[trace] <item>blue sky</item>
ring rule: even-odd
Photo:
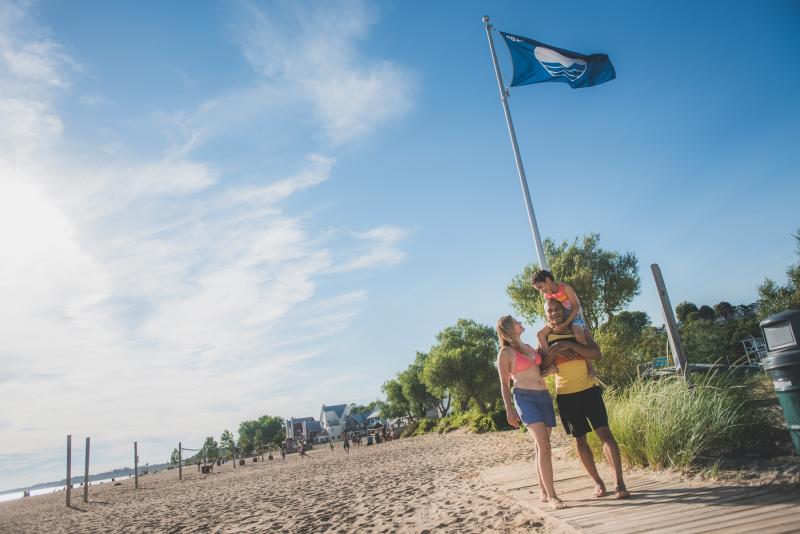
[[[797,2],[690,3],[488,2],[428,3],[290,2],[124,3],[50,1],[0,3],[0,314],[2,333],[0,393],[7,407],[0,416],[0,489],[61,477],[64,434],[92,435],[97,469],[130,464],[130,441],[139,440],[142,461],[163,462],[179,439],[190,447],[258,415],[317,416],[321,403],[366,402],[380,395],[380,385],[432,344],[436,333],[463,316],[489,324],[511,309],[504,287],[535,255],[480,16],[488,14],[497,28],[583,53],[608,53],[618,79],[595,88],[572,90],[563,83],[513,88],[510,104],[542,234],[559,240],[597,231],[605,248],[637,253],[643,290],[631,306],[662,322],[648,265],[660,263],[673,301],[752,303],[764,275],[781,280],[793,256],[800,183],[796,155],[800,113],[796,95],[800,75],[791,65],[800,13]],[[511,73],[507,49],[496,39],[499,60],[507,81]]]

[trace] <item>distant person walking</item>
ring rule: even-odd
[[[285,445],[281,445],[280,449],[281,457],[282,455],[282,460],[285,461],[286,459],[286,452]]]
[[[333,441],[331,440],[329,440],[329,442],[330,450],[333,451],[334,449]]]
[[[347,455],[348,453],[349,455],[350,447],[350,442],[346,434],[343,438],[343,447]]]
[[[555,374],[556,392],[556,401],[565,431],[574,437],[578,456],[583,466],[595,484],[595,493],[598,498],[607,494],[605,485],[598,473],[592,452],[586,437],[587,432],[594,431],[603,444],[603,451],[608,463],[612,468],[615,479],[614,496],[620,499],[629,497],[623,478],[622,466],[619,448],[609,428],[607,412],[602,396],[602,389],[592,372],[591,361],[602,359],[601,350],[588,331],[584,331],[586,344],[580,343],[573,339],[567,339],[562,335],[551,335],[549,341],[549,351],[557,367]],[[557,323],[562,323],[567,311],[558,300],[548,299],[545,305],[545,312],[549,321]]]
[[[547,502],[554,510],[567,507],[557,496],[554,485],[550,436],[551,430],[556,424],[553,402],[543,378],[541,369],[542,357],[534,348],[521,342],[520,337],[525,330],[522,324],[511,316],[506,314],[497,321],[496,330],[501,347],[498,353],[497,364],[501,386],[501,391],[509,424],[517,429],[521,421],[526,426],[536,445],[537,455],[537,467],[541,502]],[[513,402],[510,387],[510,380],[514,380]]]

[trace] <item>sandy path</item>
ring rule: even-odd
[[[82,503],[82,489],[74,490],[72,510],[64,506],[64,493],[23,499],[0,504],[0,532],[269,532],[488,532],[543,531],[540,518],[484,483],[478,475],[482,470],[532,457],[533,447],[526,436],[515,431],[479,435],[458,433],[411,438],[369,447],[354,447],[348,456],[338,446],[334,451],[321,447],[304,460],[293,454],[284,461],[250,463],[234,470],[229,462],[210,475],[199,475],[195,468],[184,469],[184,482],[178,483],[176,469],[140,478],[140,490],[134,490],[132,479],[119,486],[106,485],[91,489],[89,504]]]

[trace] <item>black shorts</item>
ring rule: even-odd
[[[608,426],[608,418],[606,408],[602,398],[602,389],[597,385],[586,390],[570,394],[557,394],[556,400],[561,420],[566,432],[576,438],[583,436],[594,429]]]

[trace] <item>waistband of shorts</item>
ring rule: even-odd
[[[539,390],[519,388],[514,388],[514,394],[527,395],[549,395],[549,389],[543,389]]]

